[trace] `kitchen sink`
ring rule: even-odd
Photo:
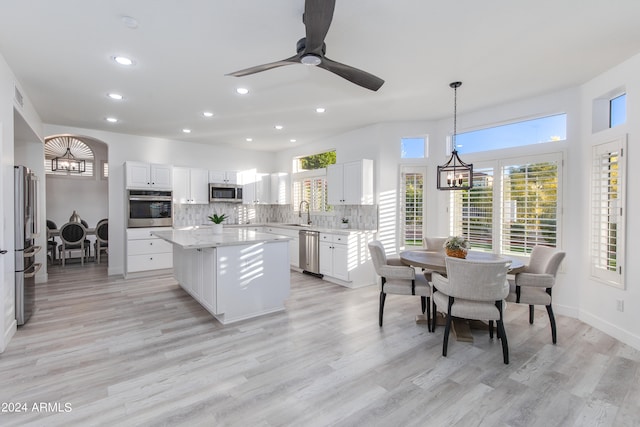
[[[312,225],[308,224],[296,224],[290,223],[292,224],[283,224],[281,225],[288,226],[305,227],[309,227]]]

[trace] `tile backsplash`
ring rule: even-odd
[[[224,223],[233,224],[262,223],[295,223],[306,222],[307,215],[305,211],[300,218],[291,205],[247,205],[231,203],[214,203],[206,205],[186,205],[174,204],[173,223],[175,227],[179,227],[209,224],[208,216],[215,214],[225,214],[229,217]],[[340,228],[342,218],[347,218],[351,229],[364,229],[368,230],[377,229],[378,221],[378,205],[363,206],[359,205],[334,206],[334,211],[326,214],[318,215],[310,214],[312,224],[322,228]]]

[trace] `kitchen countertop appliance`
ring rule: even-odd
[[[36,291],[35,276],[41,267],[41,263],[35,263],[35,255],[40,251],[41,247],[35,245],[35,239],[39,233],[38,208],[38,178],[29,169],[23,166],[14,166],[15,244],[15,308],[17,324],[22,326],[30,318],[35,308],[35,295]]]
[[[321,278],[324,276],[320,273],[319,260],[320,246],[319,244],[320,240],[319,231],[307,230],[299,230],[299,258],[300,268],[302,268],[304,273],[313,275]]]

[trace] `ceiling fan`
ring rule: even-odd
[[[376,92],[385,82],[378,77],[366,72],[350,66],[337,62],[325,57],[326,46],[324,41],[332,20],[336,0],[306,0],[303,19],[306,29],[306,37],[299,40],[296,47],[297,53],[292,57],[282,60],[252,67],[227,74],[233,76],[239,77],[256,73],[287,65],[300,63],[317,66],[333,73],[351,82]]]

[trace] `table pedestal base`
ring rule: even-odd
[[[456,339],[457,341],[473,343],[473,337],[471,331],[472,329],[477,330],[481,330],[488,331],[488,324],[481,321],[465,319],[454,317],[452,323],[451,331]],[[446,318],[442,313],[436,312],[436,325],[444,327],[446,323]],[[426,324],[427,320],[424,314],[416,315],[415,320],[416,324]]]

